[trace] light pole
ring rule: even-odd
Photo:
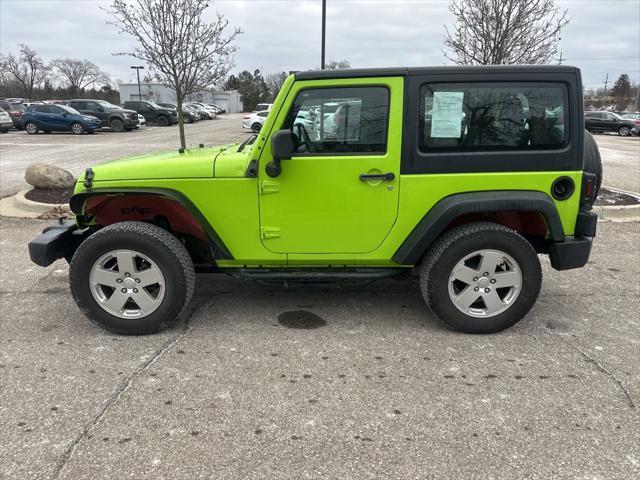
[[[139,95],[139,101],[141,101],[142,100],[141,95],[141,88],[139,71],[145,68],[142,66],[133,66],[129,67],[132,69],[136,69],[137,74],[137,78]]]
[[[321,46],[321,70],[325,70],[325,45],[326,23],[326,0],[322,0],[322,23]]]

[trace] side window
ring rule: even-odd
[[[566,87],[561,84],[537,83],[515,83],[502,83],[425,84],[420,89],[419,148],[424,152],[502,150],[558,149],[568,144],[568,116]]]
[[[261,117],[266,118],[268,116],[269,112],[267,111],[261,111],[263,112],[259,112],[255,115],[257,115]]]
[[[76,109],[77,110],[85,110],[87,109],[87,105],[86,102],[71,102],[69,106]]]
[[[384,87],[346,87],[344,88],[324,88],[301,90],[295,99],[283,128],[291,129],[297,139],[296,146],[296,154],[331,154],[335,155],[364,154],[382,154],[386,153],[389,110],[389,90]]]
[[[49,113],[50,111],[50,106],[48,105],[36,105],[33,110],[39,113]]]
[[[606,120],[610,121],[614,121],[617,120],[615,116],[610,113],[607,113],[606,116]]]
[[[61,115],[62,114],[67,113],[64,109],[58,106],[52,105],[50,105],[49,108],[49,113]]]

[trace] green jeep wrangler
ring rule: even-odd
[[[497,332],[514,324],[526,315],[538,298],[542,276],[538,254],[547,254],[555,270],[583,267],[588,260],[598,218],[590,209],[597,195],[602,173],[599,154],[592,137],[584,129],[581,76],[577,68],[566,66],[485,66],[473,67],[402,68],[299,72],[288,76],[259,134],[242,143],[126,158],[90,168],[79,178],[70,206],[76,218],[50,227],[28,245],[32,261],[44,267],[61,257],[70,262],[70,289],[81,311],[104,328],[123,334],[148,334],[175,320],[189,303],[194,290],[196,271],[214,271],[262,281],[313,283],[373,280],[418,268],[423,298],[443,323],[456,330],[475,333]]]

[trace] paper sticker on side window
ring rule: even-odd
[[[463,113],[462,111],[464,92],[459,92],[438,91],[433,93],[433,103],[431,123],[431,138],[460,138],[461,134],[461,128]]]

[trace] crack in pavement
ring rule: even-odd
[[[166,341],[160,348],[155,351],[151,358],[144,363],[127,376],[120,385],[90,422],[86,424],[78,436],[70,443],[66,449],[52,474],[50,475],[49,480],[55,480],[59,478],[62,472],[72,457],[79,444],[88,437],[90,433],[104,418],[130,388],[136,378],[144,373],[170,349],[178,343],[192,331],[189,323],[192,317],[201,306],[210,302],[200,301],[191,306],[179,333]]]
[[[549,331],[547,328],[543,327],[543,331],[549,336],[557,339],[577,352],[588,362],[596,366],[597,369],[604,373],[617,384],[624,394],[631,409],[638,411],[640,409],[633,399],[630,392],[627,388],[622,380],[618,379],[615,374],[579,347],[566,340],[561,336]],[[526,334],[536,339],[536,337],[528,332]]]

